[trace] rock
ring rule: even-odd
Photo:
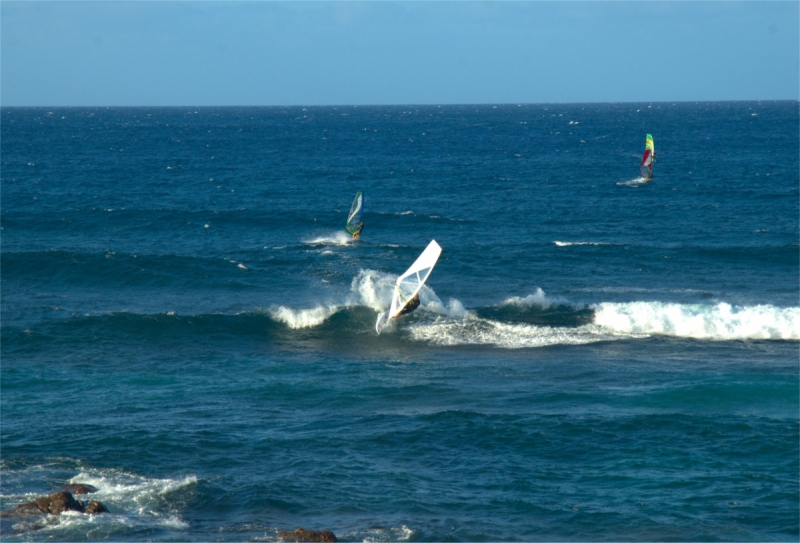
[[[34,503],[37,505],[42,512],[57,515],[65,511],[74,511],[83,512],[83,504],[75,499],[69,492],[57,492],[48,496],[36,499]]]
[[[94,500],[88,502],[83,512],[87,514],[92,514],[109,513],[109,511],[101,502]]]
[[[38,498],[33,502],[18,505],[16,509],[0,512],[0,517],[15,517],[24,515],[39,514],[47,514],[58,515],[66,511],[75,511],[90,514],[109,513],[108,509],[100,502],[95,500],[90,501],[85,507],[81,501],[75,500],[70,492],[58,492],[45,497]]]
[[[71,484],[63,487],[63,490],[72,494],[75,495],[85,494],[97,492],[98,490],[97,488],[91,485],[85,484]]]
[[[285,541],[304,542],[313,542],[311,543],[321,542],[328,543],[337,541],[336,536],[330,531],[314,531],[306,530],[302,528],[299,528],[292,532],[286,531],[279,531],[277,535],[278,538]]]
[[[17,505],[16,509],[13,510],[3,511],[3,516],[5,517],[9,516],[24,515],[38,514],[39,515],[43,514],[43,513],[36,503],[32,502]]]

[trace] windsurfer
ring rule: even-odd
[[[412,312],[419,307],[420,303],[419,294],[415,294],[411,300],[409,300],[400,312],[397,313],[394,318],[397,318],[401,316]]]
[[[652,166],[655,161],[655,150],[652,135],[647,134],[646,138],[645,149],[640,168],[640,174],[644,181],[649,181],[652,177]]]
[[[362,220],[359,224],[358,229],[352,234],[352,238],[355,239],[359,239],[361,232],[363,231],[364,223]]]

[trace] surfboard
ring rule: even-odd
[[[389,311],[387,310],[379,314],[376,324],[376,332],[380,335],[387,323],[387,319]]]
[[[426,248],[411,266],[397,279],[390,308],[379,315],[376,324],[376,331],[379,335],[393,318],[399,317],[402,310],[411,299],[418,293],[429,277],[440,256],[442,249],[435,240],[432,240]]]
[[[363,217],[363,192],[359,191],[356,194],[350,209],[346,223],[346,229],[351,235],[358,231],[359,225]]]

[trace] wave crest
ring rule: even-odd
[[[559,247],[576,246],[588,245],[597,246],[611,245],[610,243],[604,242],[577,241],[576,242],[560,241],[554,241],[553,244]]]
[[[549,299],[541,288],[537,287],[535,292],[523,298],[516,296],[510,298],[504,301],[502,305],[510,305],[522,307],[529,307],[536,306],[547,309],[554,303],[565,303],[563,299]]]
[[[274,320],[282,322],[293,329],[307,328],[317,326],[321,324],[332,315],[338,311],[339,307],[334,305],[324,306],[308,309],[293,309],[281,306],[269,310],[269,314]]]
[[[593,306],[595,312],[594,323],[619,333],[632,333],[655,334],[699,339],[720,340],[769,339],[788,340],[800,340],[800,308],[779,308],[771,305],[735,306],[725,303],[711,304],[686,304],[655,302],[632,302],[627,303],[601,303]]]
[[[501,348],[511,349],[544,347],[554,345],[578,345],[602,341],[607,341],[620,338],[620,334],[592,325],[575,328],[569,327],[553,327],[501,322],[495,320],[481,318],[468,312],[464,319],[456,320],[440,319],[433,323],[412,326],[408,331],[413,339],[443,346],[472,345],[490,345]],[[625,334],[625,338],[636,337],[636,334]]]

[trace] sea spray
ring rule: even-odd
[[[567,327],[548,327],[525,324],[506,323],[478,317],[473,313],[467,312],[462,319],[444,320],[416,323],[408,328],[408,332],[414,340],[428,342],[433,345],[448,346],[471,345],[489,345],[504,349],[516,349],[546,347],[556,345],[579,345],[601,341],[607,341],[624,338],[644,337],[644,334],[617,334],[596,326],[586,326],[577,328]]]
[[[329,306],[323,306],[307,309],[293,309],[281,306],[269,310],[269,314],[275,319],[286,324],[288,326],[293,329],[307,328],[317,326],[321,324],[338,310],[338,306],[333,305]]]
[[[351,235],[343,231],[335,231],[337,232],[322,234],[303,240],[303,243],[309,245],[323,245],[346,246],[353,244],[356,240],[353,239]]]
[[[546,309],[547,308],[554,304],[562,304],[567,303],[565,299],[559,297],[557,298],[548,297],[541,288],[537,287],[534,293],[524,297],[514,296],[505,300],[502,305],[509,305],[523,307],[538,306]]]

